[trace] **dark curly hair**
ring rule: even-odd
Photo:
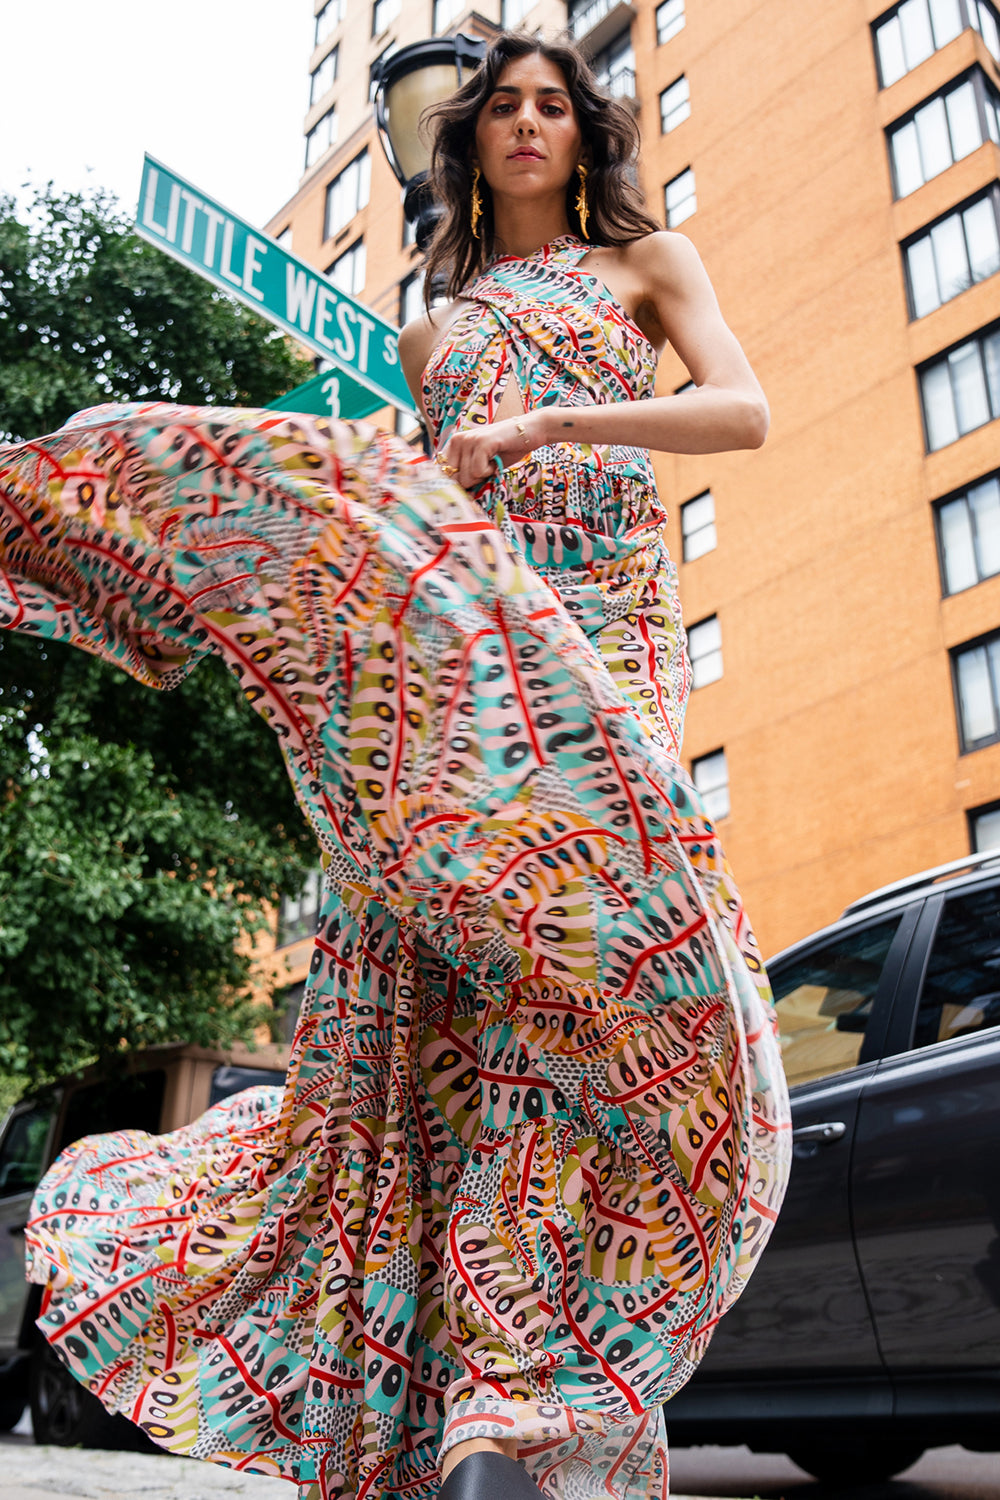
[[[426,111],[421,123],[434,129],[429,188],[444,210],[427,252],[425,298],[429,310],[432,292],[444,280],[447,296],[452,299],[492,256],[494,249],[493,197],[484,179],[479,179],[483,208],[479,239],[472,236],[469,211],[472,194],[472,157],[477,116],[495,89],[500,74],[511,61],[538,54],[559,68],[566,81],[589,161],[587,182],[588,238],[600,246],[625,245],[662,228],[649,213],[629,173],[639,148],[639,133],[631,112],[598,86],[587,60],[568,39],[550,43],[521,32],[503,32],[492,42],[479,68],[451,97]],[[566,208],[571,228],[580,234],[581,228],[575,206],[579,180],[573,175],[566,187]]]

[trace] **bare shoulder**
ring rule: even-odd
[[[641,279],[651,294],[655,290],[681,290],[690,285],[692,279],[704,279],[706,275],[702,261],[694,244],[684,235],[672,230],[661,230],[645,236],[621,248],[620,254],[632,273]]]

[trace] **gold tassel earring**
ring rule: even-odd
[[[481,173],[478,165],[474,165],[472,181],[471,212],[471,231],[474,238],[479,238],[478,224],[483,212],[483,206],[479,188],[479,184]]]
[[[579,190],[575,203],[575,209],[579,219],[581,232],[584,239],[590,239],[587,233],[588,207],[586,193],[587,168],[581,162],[577,168],[580,180]]]

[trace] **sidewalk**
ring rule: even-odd
[[[1,1490],[4,1500],[49,1500],[53,1497],[82,1497],[86,1500],[216,1500],[219,1496],[242,1500],[297,1500],[297,1486],[281,1480],[239,1473],[221,1466],[188,1459],[34,1445],[28,1440],[5,1440],[0,1449]],[[696,1497],[671,1496],[671,1500],[696,1500]]]

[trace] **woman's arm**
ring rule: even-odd
[[[629,271],[644,293],[638,300],[660,326],[689,371],[697,388],[684,394],[585,407],[544,406],[490,426],[455,432],[439,457],[456,468],[458,481],[468,486],[483,478],[490,470],[494,453],[506,464],[515,462],[536,447],[561,442],[630,445],[674,453],[706,453],[761,446],[770,421],[766,399],[739,343],[723,319],[716,296],[694,245],[683,236],[665,230],[636,243],[625,252]]]

